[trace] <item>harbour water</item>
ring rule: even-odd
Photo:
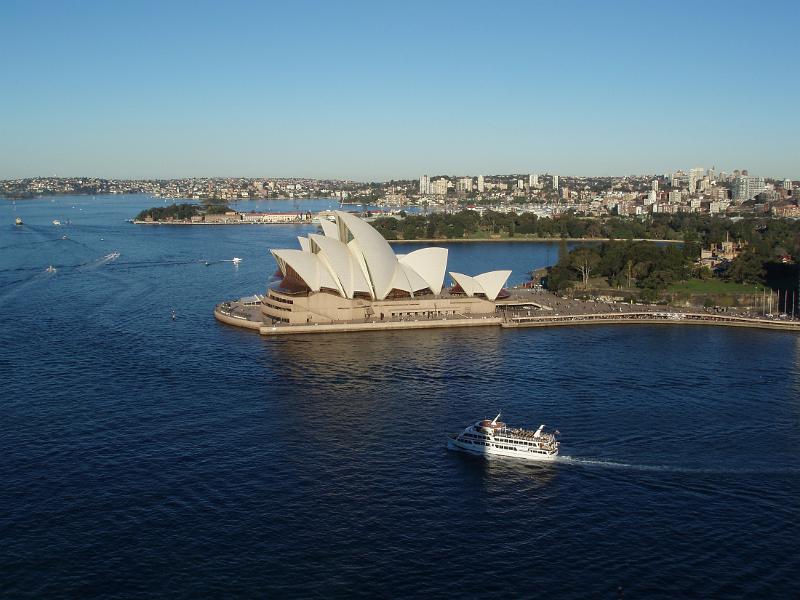
[[[800,568],[800,337],[793,333],[720,328],[637,326],[518,330],[482,329],[412,331],[270,339],[213,321],[214,302],[262,291],[274,269],[269,247],[294,247],[307,226],[143,227],[123,222],[160,200],[136,196],[0,201],[0,481],[0,529],[3,593],[13,597],[249,596],[266,597],[535,597],[554,593],[560,598],[791,597],[797,593]],[[561,457],[553,465],[482,459],[445,451],[445,435],[500,410],[510,424],[534,427],[543,422],[562,431]],[[513,283],[525,280],[525,271],[557,260],[558,244],[451,245],[450,269],[468,273],[511,267]]]

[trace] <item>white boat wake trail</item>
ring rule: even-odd
[[[556,462],[567,463],[592,468],[606,468],[652,472],[699,474],[792,474],[800,473],[800,469],[793,466],[761,468],[756,467],[744,468],[683,467],[678,465],[647,465],[627,463],[597,459],[561,455],[556,458]]]

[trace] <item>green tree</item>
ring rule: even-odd
[[[581,247],[573,251],[570,255],[570,266],[580,274],[584,287],[588,287],[588,283],[590,275],[600,264],[601,258],[597,251],[591,248],[585,247]]]

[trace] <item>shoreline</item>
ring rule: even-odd
[[[571,237],[567,238],[556,237],[540,238],[515,238],[431,238],[407,240],[387,240],[390,244],[399,243],[485,243],[500,243],[504,242],[521,243],[548,243],[564,241],[567,242],[599,242],[616,241],[649,242],[666,243],[685,244],[683,240],[656,239],[642,238],[575,238]]]
[[[419,243],[423,244],[464,243],[501,243],[505,242],[518,243],[550,243],[564,241],[568,243],[585,242],[599,242],[620,241],[665,243],[676,244],[685,244],[683,240],[639,238],[580,238],[568,237],[526,238],[515,237],[511,238],[443,238],[401,239],[386,239],[389,244],[410,244]],[[176,221],[172,222],[131,220],[132,224],[138,225],[165,226],[218,226],[273,225],[289,225],[293,226],[306,225],[314,225],[314,221],[280,222],[196,222]]]
[[[596,313],[587,315],[531,316],[502,317],[497,315],[485,316],[481,318],[427,319],[409,321],[387,322],[376,321],[285,325],[270,324],[223,312],[218,304],[214,309],[214,316],[216,320],[232,326],[254,330],[265,336],[276,336],[331,333],[347,333],[367,331],[388,331],[492,326],[509,329],[595,325],[676,325],[730,327],[800,332],[800,321],[782,321],[700,313],[684,313],[672,312]]]
[[[313,221],[279,222],[197,222],[175,221],[170,222],[164,221],[150,221],[132,220],[128,222],[137,225],[184,226],[215,226],[219,225],[224,226],[268,225],[312,225]]]

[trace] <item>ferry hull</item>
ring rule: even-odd
[[[557,457],[559,453],[547,454],[529,451],[527,449],[511,450],[507,450],[502,448],[479,446],[464,443],[451,437],[447,440],[447,446],[449,450],[458,451],[481,456],[496,456],[535,461],[554,461]]]

